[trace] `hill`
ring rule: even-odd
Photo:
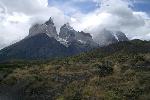
[[[133,40],[134,41],[121,42],[93,50],[93,51],[80,54],[76,56],[63,58],[59,59],[54,59],[42,61],[13,61],[0,64],[0,99],[3,100],[149,100],[150,98],[150,43],[149,41]]]

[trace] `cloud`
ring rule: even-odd
[[[132,39],[136,36],[138,36],[138,38],[143,39],[149,39],[146,37],[144,38],[145,34],[146,34],[150,33],[150,29],[148,27],[150,24],[147,19],[150,19],[150,18],[147,13],[143,12],[138,12],[133,10],[132,8],[134,5],[128,0],[97,0],[98,1],[96,2],[100,4],[100,8],[96,9],[95,11],[85,15],[79,14],[75,14],[75,16],[73,17],[75,21],[74,20],[73,26],[78,30],[84,30],[93,34],[94,37],[96,35],[94,34],[99,34],[100,30],[104,28],[111,30],[118,30],[122,31],[127,34],[127,36],[131,39]],[[80,16],[83,16],[81,19]]]
[[[28,14],[37,13],[38,13],[39,10],[42,10],[46,8],[48,4],[48,1],[46,0],[23,0],[25,1],[19,0],[10,0],[12,1],[6,0],[1,0],[1,3],[6,6],[9,13],[16,12],[20,12]]]
[[[69,21],[69,17],[65,15],[63,11],[62,11],[56,7],[50,6],[49,8],[48,4],[48,0],[11,0],[1,0],[0,3],[0,28],[1,26],[0,33],[0,37],[1,41],[0,45],[0,49],[22,39],[26,36],[28,35],[28,31],[30,26],[35,23],[39,22],[43,22],[49,19],[50,16],[54,18],[54,21],[57,27],[57,29],[63,24]]]
[[[71,22],[70,23],[75,29],[80,31],[83,30],[92,33],[93,36],[100,33],[101,29],[106,28],[110,30],[119,30],[127,34],[127,36],[131,39],[137,38],[150,40],[150,19],[149,15],[145,12],[137,11],[133,10],[134,6],[135,1],[136,2],[140,3],[141,1],[141,0],[62,0],[62,2],[61,2],[54,0],[41,0],[1,0],[0,3],[0,28],[1,26],[0,33],[0,38],[1,42],[0,44],[0,48],[2,48],[22,39],[23,38],[28,35],[28,30],[31,25],[38,22],[43,22],[49,19],[50,16],[52,16],[57,27],[58,31],[61,26],[61,25],[67,22]],[[143,3],[150,1],[148,0],[142,0],[142,2]],[[90,4],[94,4],[91,6],[97,6],[92,9]],[[82,10],[86,8],[86,13]],[[85,7],[89,7],[88,9]]]

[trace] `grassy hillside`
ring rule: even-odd
[[[83,53],[77,56],[60,59],[56,59],[45,61],[14,61],[0,64],[0,100],[150,100],[150,42],[137,40],[134,40],[130,42],[122,42],[97,49],[87,53]]]

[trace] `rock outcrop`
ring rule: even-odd
[[[59,38],[63,39],[63,40],[67,41],[68,45],[72,44],[70,43],[77,41],[75,42],[80,42],[82,44],[89,44],[91,46],[97,46],[97,45],[92,38],[93,37],[89,34],[91,33],[86,33],[82,31],[80,32],[74,30],[73,27],[70,26],[68,22],[67,24],[64,24],[60,29]]]
[[[105,29],[104,29],[100,31],[98,35],[97,33],[94,37],[94,41],[100,45],[100,46],[104,46],[115,43],[122,41],[128,41],[129,40],[123,32],[119,31],[112,31]]]
[[[50,19],[43,24],[36,24],[32,26],[29,30],[29,36],[28,37],[34,36],[38,34],[45,33],[50,37],[52,37],[57,38],[58,36],[56,29],[56,28],[51,17],[50,18]]]

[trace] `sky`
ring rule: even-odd
[[[12,44],[24,38],[28,35],[29,29],[33,24],[38,23],[42,23],[47,20],[51,17],[52,17],[57,28],[58,33],[59,32],[59,28],[64,24],[68,22],[70,23],[70,24],[75,30],[89,32],[93,37],[100,33],[101,30],[105,28],[109,30],[116,31],[121,31],[125,33],[128,37],[130,39],[135,39],[150,40],[150,0],[0,0],[0,41],[1,39],[0,45],[0,49]]]

